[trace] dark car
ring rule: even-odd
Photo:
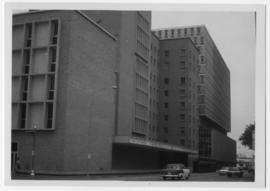
[[[243,175],[243,171],[238,167],[230,167],[227,172],[227,176],[230,177],[242,177]]]
[[[222,167],[221,169],[217,171],[219,174],[220,175],[226,175],[230,167]]]

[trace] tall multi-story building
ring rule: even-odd
[[[156,30],[155,33],[161,40],[169,39],[190,38],[196,46],[199,52],[199,62],[198,66],[199,70],[199,85],[197,86],[198,96],[198,106],[200,118],[199,139],[199,159],[197,165],[201,170],[208,169],[212,169],[225,163],[234,163],[236,159],[236,145],[235,141],[226,136],[228,131],[229,133],[231,129],[230,122],[231,122],[230,115],[230,72],[216,46],[208,32],[205,26],[190,26],[192,27],[172,28],[168,29]],[[223,152],[225,149],[228,153]]]
[[[33,170],[37,172],[49,173],[87,172],[100,171],[123,168],[162,168],[167,162],[182,162],[187,164],[187,157],[189,153],[197,153],[197,150],[181,145],[158,141],[157,117],[158,113],[158,54],[159,42],[157,38],[151,34],[151,12],[125,11],[65,11],[50,10],[46,11],[35,11],[13,15],[12,86],[12,150],[20,159],[20,170],[25,171]]]

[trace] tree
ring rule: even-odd
[[[241,141],[241,143],[243,146],[247,146],[250,149],[252,149],[252,135],[254,130],[255,132],[255,124],[248,124],[250,125],[246,125],[245,131],[243,133],[239,138],[239,141]]]

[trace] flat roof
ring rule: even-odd
[[[138,147],[161,150],[175,152],[179,152],[193,154],[198,154],[198,151],[186,148],[186,147],[170,144],[157,141],[153,141],[145,140],[128,136],[115,136],[113,142],[113,143],[127,145],[134,146],[138,146]]]

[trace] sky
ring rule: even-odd
[[[227,135],[237,141],[237,153],[244,154],[250,156],[253,152],[248,150],[246,147],[242,146],[238,139],[248,124],[254,123],[255,119],[255,16],[253,12],[188,12],[180,11],[182,12],[152,11],[152,28],[155,29],[161,28],[186,26],[195,25],[205,25],[222,56],[230,71],[231,79],[231,132]]]

